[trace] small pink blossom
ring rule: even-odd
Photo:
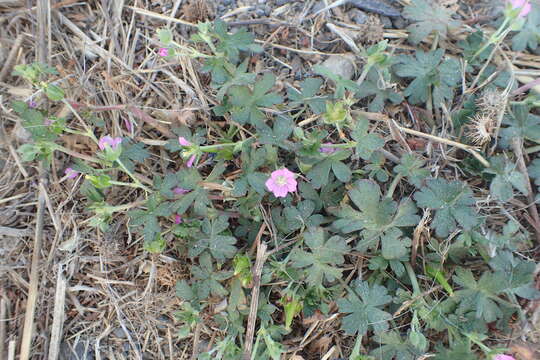
[[[196,155],[192,155],[189,159],[187,163],[186,164],[187,167],[190,168],[192,167],[196,158]]]
[[[54,121],[48,118],[47,117],[44,121],[44,125],[49,126],[53,124],[54,122]]]
[[[67,167],[64,172],[67,178],[72,179],[76,178],[79,174],[79,172],[75,170],[70,167]]]
[[[271,173],[270,177],[265,184],[267,189],[271,192],[277,197],[286,197],[288,193],[296,192],[297,186],[297,182],[295,178],[295,174],[286,168],[282,168],[275,171]]]
[[[173,189],[173,193],[178,195],[182,195],[187,193],[191,190],[184,189],[180,187],[176,187]]]
[[[493,360],[516,360],[513,356],[502,354],[498,354],[494,356],[493,355]]]
[[[190,146],[193,144],[185,138],[181,136],[177,139],[179,140],[179,144],[182,146]]]
[[[37,103],[35,101],[31,100],[30,99],[27,103],[28,107],[31,108],[35,108],[37,107]]]
[[[182,219],[181,215],[177,214],[175,216],[175,224],[179,224],[182,223],[183,220]]]
[[[169,51],[168,48],[160,48],[158,52],[158,54],[162,57],[167,57],[169,55]]]
[[[109,147],[113,150],[117,150],[116,149],[120,144],[122,142],[122,138],[120,137],[113,138],[110,136],[105,136],[99,139],[98,145],[101,150],[105,150],[108,146]]]
[[[527,0],[507,0],[511,5],[513,10],[514,9],[521,9],[521,10],[518,16],[521,17],[525,17],[528,15],[532,8],[531,3]]]
[[[322,153],[329,154],[331,154],[337,151],[337,149],[332,147],[327,146],[323,146],[326,145],[334,145],[331,143],[325,143],[320,147],[319,151]]]

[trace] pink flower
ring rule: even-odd
[[[511,5],[513,10],[514,9],[521,9],[521,10],[518,16],[520,17],[524,17],[528,15],[532,8],[531,3],[527,0],[507,0]]]
[[[158,52],[158,54],[162,57],[167,57],[169,55],[169,51],[168,48],[160,48]]]
[[[196,158],[196,155],[192,155],[188,161],[186,165],[189,169],[190,168],[192,167],[194,162]]]
[[[271,192],[277,197],[286,197],[289,192],[295,192],[297,188],[297,182],[295,179],[295,174],[286,168],[282,168],[271,173],[270,177],[265,184],[267,189]]]
[[[31,100],[30,99],[27,103],[28,107],[31,108],[35,108],[37,107],[37,103],[35,101]]]
[[[502,354],[498,354],[494,356],[493,355],[493,360],[516,360],[513,356]]]
[[[173,193],[178,195],[182,195],[187,193],[191,190],[187,190],[180,187],[176,187],[173,189]]]
[[[331,154],[337,151],[337,149],[332,147],[325,146],[321,146],[319,150],[321,153],[330,154]],[[331,143],[326,143],[322,145],[334,145]]]
[[[64,172],[67,178],[72,179],[76,178],[79,174],[79,172],[75,170],[70,167],[67,167]]]
[[[179,140],[179,144],[182,146],[190,146],[193,144],[185,138],[180,136],[178,139]]]
[[[122,141],[121,137],[112,138],[111,136],[105,136],[99,139],[98,145],[101,150],[105,150],[108,146],[109,147],[113,150],[115,150]]]
[[[52,119],[46,118],[44,121],[44,125],[49,126],[53,124],[55,122],[51,120]]]
[[[175,224],[179,224],[182,223],[182,219],[181,215],[177,214],[175,216]]]

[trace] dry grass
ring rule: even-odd
[[[87,215],[77,193],[81,179],[73,181],[62,179],[62,169],[69,165],[69,159],[62,155],[56,156],[40,187],[39,169],[22,163],[14,149],[26,139],[8,105],[12,99],[28,98],[33,92],[24,82],[10,75],[13,65],[31,63],[40,59],[56,67],[60,74],[60,82],[76,110],[88,106],[94,109],[97,117],[105,121],[108,134],[128,136],[153,145],[153,156],[138,172],[142,174],[161,173],[178,165],[158,146],[171,135],[170,128],[180,124],[213,126],[209,108],[214,102],[208,78],[198,72],[199,63],[184,57],[178,63],[165,64],[156,56],[157,40],[154,33],[159,26],[174,24],[176,38],[187,40],[192,29],[191,23],[213,17],[216,11],[211,1],[140,1],[112,0],[79,2],[75,0],[54,1],[38,0],[35,6],[25,6],[34,2],[0,0],[0,143],[0,264],[0,315],[3,319],[0,328],[0,358],[20,353],[29,296],[36,295],[35,312],[31,319],[30,359],[190,359],[192,352],[192,339],[178,341],[175,335],[176,329],[172,315],[180,303],[174,293],[174,283],[187,275],[184,255],[173,249],[160,256],[152,256],[142,250],[141,239],[129,232],[126,217],[118,216],[108,232],[101,234],[85,226]],[[275,10],[270,18],[254,19],[250,6],[240,7],[226,17],[234,25],[248,25],[268,51],[265,58],[254,59],[258,68],[280,64],[280,80],[291,79],[296,71],[304,71],[327,54],[350,52],[341,39],[326,29],[324,13],[306,23],[310,0],[299,13],[286,6]],[[339,338],[335,317],[306,324],[306,333],[288,343],[293,352],[307,349],[323,358],[334,358],[352,345]],[[393,46],[397,49],[407,49],[402,40],[407,35],[401,30],[383,30],[373,18],[368,28],[350,26],[348,32],[367,44],[382,37],[397,39]],[[525,84],[538,74],[540,56],[509,52],[517,78]],[[93,146],[83,138],[69,136],[63,143],[78,156],[88,157]],[[132,190],[122,190],[109,195],[109,202],[117,204],[140,200]],[[78,122],[69,106],[50,110]],[[212,328],[202,328],[200,336],[212,340]],[[37,277],[37,292],[32,290],[30,273]],[[34,235],[41,219],[44,225],[42,234]],[[347,16],[339,9],[335,9],[336,18],[343,19]],[[135,125],[132,134],[126,130],[125,121]],[[36,210],[42,202],[42,219]],[[449,161],[436,155],[433,161]],[[42,243],[36,247],[36,239]]]

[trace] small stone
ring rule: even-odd
[[[278,6],[282,6],[288,3],[291,3],[297,1],[295,0],[276,0],[275,5]]]
[[[404,29],[408,26],[408,22],[401,16],[391,19],[395,29]]]
[[[232,0],[222,0],[222,5],[227,6],[231,5]]]
[[[352,21],[359,25],[364,24],[366,23],[368,19],[368,15],[364,12],[362,10],[356,9],[351,9],[349,13],[351,13],[349,15]]]
[[[392,28],[393,26],[392,22],[390,18],[386,16],[380,16],[380,19],[384,29]]]
[[[123,329],[119,327],[114,330],[113,331],[114,336],[118,337],[116,338],[122,338],[120,339],[126,338],[126,335]]]
[[[385,1],[381,0],[351,0],[349,3],[358,8],[366,11],[375,13],[386,16],[392,17],[396,17],[401,15],[400,11],[396,8]]]
[[[354,61],[354,57],[350,56],[332,55],[321,64],[323,66],[329,69],[333,73],[342,77],[351,80],[355,72]]]

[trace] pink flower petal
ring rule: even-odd
[[[194,162],[196,158],[196,155],[192,155],[188,161],[186,165],[189,169],[190,168],[192,167]]]
[[[160,48],[158,52],[159,55],[163,57],[165,57],[169,55],[169,52],[168,48]]]
[[[513,356],[502,354],[498,354],[493,357],[493,360],[516,360]]]
[[[67,177],[67,178],[72,179],[76,178],[79,174],[80,173],[70,167],[67,167],[64,172]]]
[[[179,137],[178,140],[179,140],[179,144],[182,146],[190,146],[193,144],[185,138],[183,137]]]
[[[282,168],[272,172],[269,178],[265,183],[266,188],[271,192],[277,197],[286,197],[288,193],[296,191],[297,187],[297,182],[295,178],[295,174],[286,168]]]
[[[179,195],[185,194],[189,192],[189,190],[184,189],[180,187],[176,187],[173,189],[173,193]]]
[[[177,214],[175,216],[175,224],[179,224],[182,223],[182,219],[181,215]]]
[[[113,150],[115,150],[122,141],[121,137],[112,138],[112,137],[107,135],[99,139],[98,146],[101,150],[105,150],[107,146],[111,148]]]

